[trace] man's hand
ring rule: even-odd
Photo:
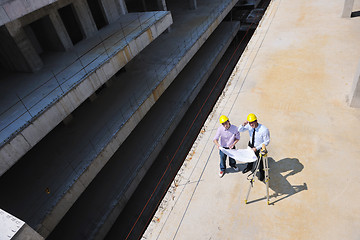
[[[255,153],[257,150],[255,147],[251,149],[254,151]]]
[[[248,123],[248,121],[245,121],[242,126],[246,126]]]
[[[218,140],[214,139],[213,141],[214,143],[217,147],[219,150],[220,144],[218,142]]]

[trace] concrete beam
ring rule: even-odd
[[[344,0],[344,6],[342,14],[342,18],[349,18],[351,17],[352,9],[353,11],[354,0]]]
[[[354,78],[354,79],[351,91],[350,107],[359,108],[360,108],[360,61]]]

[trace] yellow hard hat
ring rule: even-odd
[[[223,115],[221,115],[219,119],[220,124],[221,124],[229,120],[227,116]]]
[[[256,121],[257,119],[256,115],[252,113],[250,113],[247,117],[247,121],[250,122]]]

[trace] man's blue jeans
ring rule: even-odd
[[[220,169],[221,171],[225,171],[226,167],[226,161],[227,155],[225,154],[220,150],[219,149],[220,159]],[[236,165],[236,161],[232,158],[229,157],[229,164],[231,167],[235,167]]]

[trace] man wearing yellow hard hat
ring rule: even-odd
[[[242,126],[239,127],[238,131],[240,132],[249,131],[250,139],[248,146],[252,148],[255,153],[257,157],[259,157],[259,153],[262,146],[262,144],[268,145],[270,141],[270,133],[267,127],[259,123],[258,123],[256,115],[252,113],[250,113],[247,117],[247,121],[244,122]],[[262,181],[264,180],[264,176],[263,163],[261,160],[260,163],[259,167],[260,175],[259,180]],[[253,168],[253,162],[247,164],[247,167],[243,170],[243,174],[249,171],[254,171]]]
[[[235,149],[235,144],[239,141],[240,137],[240,134],[237,127],[234,125],[230,124],[230,122],[227,116],[223,115],[219,118],[220,125],[221,123],[222,125],[217,130],[216,134],[213,140],[213,141],[218,148],[219,149],[220,159],[220,170],[219,174],[220,178],[224,176],[226,169],[226,161],[227,155],[220,150],[219,148],[221,147],[229,149]],[[236,165],[236,161],[232,158],[229,157],[229,165],[236,171],[238,171],[238,167]]]

